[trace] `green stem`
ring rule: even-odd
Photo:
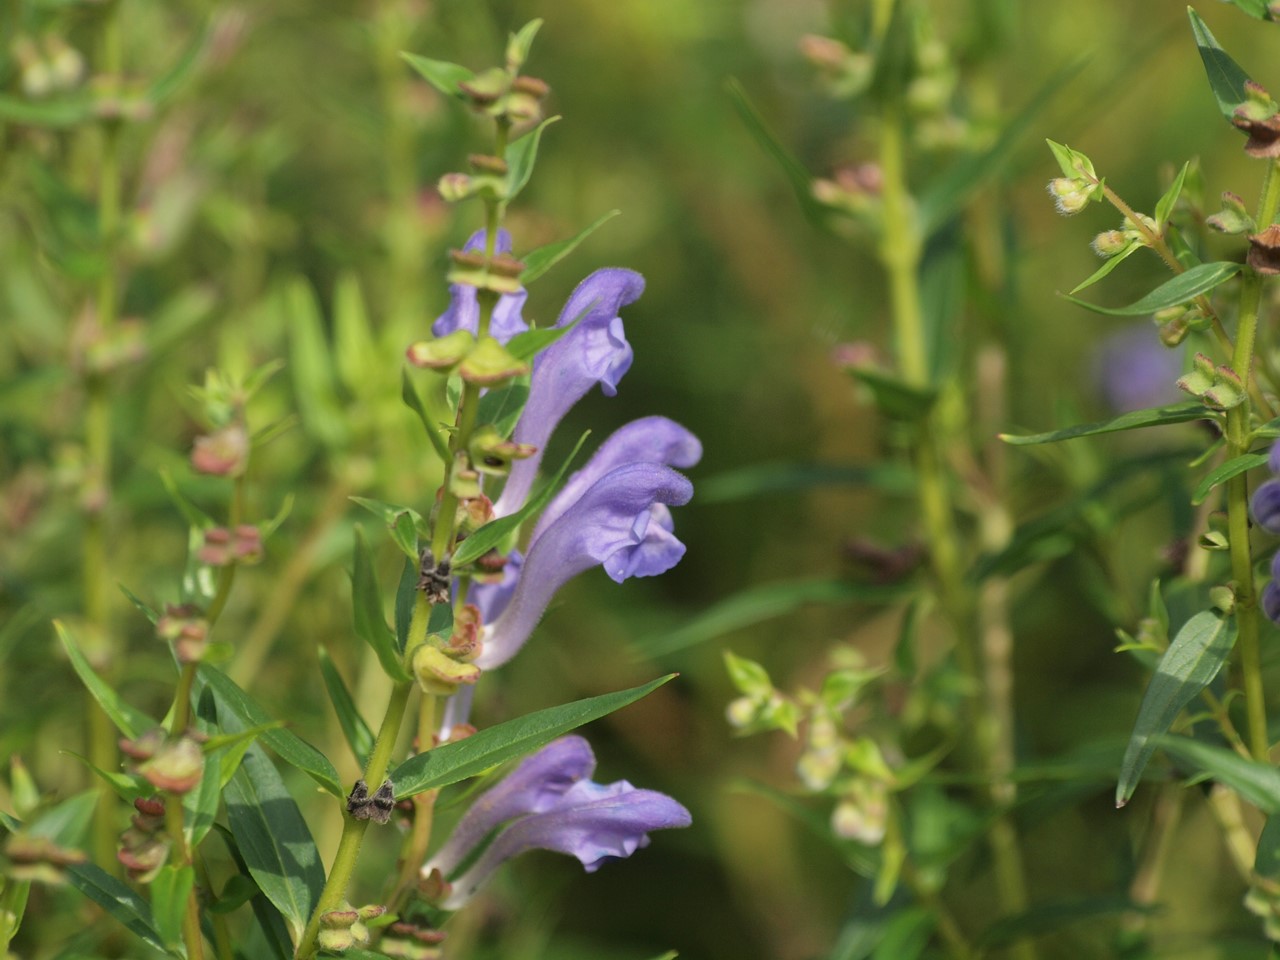
[[[109,387],[104,373],[91,370],[86,379],[85,444],[85,516],[82,548],[84,611],[91,632],[101,649],[103,673],[109,682],[116,670],[110,619],[111,580],[107,547],[106,513],[110,496],[112,426]],[[97,208],[100,242],[104,261],[95,296],[98,336],[108,338],[116,324],[118,307],[116,242],[120,226],[120,160],[118,119],[108,118],[102,122],[97,133],[100,139]],[[103,10],[98,49],[98,72],[117,88],[123,64],[119,0],[111,0]],[[95,811],[93,837],[96,863],[111,873],[118,869],[115,853],[117,832],[115,796],[104,782]],[[100,769],[114,769],[117,758],[113,725],[95,702],[90,702],[87,715],[88,751],[91,763]]]
[[[387,902],[388,910],[393,913],[400,913],[417,880],[420,865],[425,861],[432,831],[434,808],[437,791],[428,790],[413,797],[414,811],[413,827],[402,849],[401,869],[392,893]],[[426,752],[432,749],[435,734],[438,697],[425,693],[419,709],[417,737],[419,752]]]
[[[1265,695],[1262,678],[1261,651],[1252,555],[1249,540],[1248,487],[1246,476],[1242,473],[1228,481],[1226,497],[1232,575],[1236,590],[1236,614],[1242,683],[1244,692],[1250,753],[1256,760],[1269,761],[1269,740],[1267,730]],[[1250,377],[1264,279],[1254,270],[1246,270],[1242,280],[1235,350],[1232,357],[1232,367],[1243,376]],[[1228,459],[1246,454],[1252,441],[1250,403],[1247,399],[1227,412],[1226,434]],[[1274,221],[1280,200],[1280,177],[1275,176],[1276,162],[1267,163],[1257,220],[1260,230]]]
[[[344,819],[343,829],[334,861],[316,907],[300,940],[295,956],[299,960],[305,960],[316,953],[321,916],[338,908],[347,898],[347,891],[370,820],[357,820],[348,813]],[[393,689],[375,744],[364,773],[364,780],[376,789],[386,777],[395,743],[398,738],[413,682],[398,683]],[[421,617],[421,604],[415,611],[414,618],[415,626]],[[425,621],[420,628],[425,631]]]
[[[990,716],[975,605],[967,586],[949,481],[940,450],[939,404],[935,405],[920,427],[914,450],[920,508],[934,574],[938,583],[942,610],[953,631],[957,661],[976,693],[969,703],[975,719],[970,726],[977,761],[988,778],[989,802],[998,806],[998,786],[995,754],[998,734],[994,717]],[[922,245],[907,182],[905,163],[905,131],[901,119],[891,106],[883,112],[879,139],[883,213],[880,258],[888,275],[895,341],[900,372],[909,385],[925,388],[932,385],[918,284]],[[997,817],[988,833],[1001,909],[1006,915],[1024,912],[1027,904],[1024,869],[1016,831],[1006,815]],[[1021,960],[1034,960],[1036,950],[1029,940],[1014,945],[1013,952]]]

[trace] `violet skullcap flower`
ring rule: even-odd
[[[701,460],[703,445],[693,433],[674,421],[662,416],[649,416],[632,421],[619,428],[602,443],[583,468],[571,475],[540,516],[531,538],[535,539],[568,509],[599,479],[617,467],[630,463],[644,462],[682,468],[692,467]]]
[[[556,591],[575,576],[600,563],[618,583],[628,576],[655,575],[671,568],[684,553],[684,545],[672,536],[669,514],[664,507],[686,504],[692,496],[692,485],[684,476],[661,464],[633,463],[616,468],[598,480],[530,543],[515,590],[498,619],[485,625],[481,634],[483,650],[474,662],[484,670],[499,666],[515,655],[530,635]]]
[[[1280,440],[1276,440],[1269,451],[1268,468],[1273,475],[1280,475]]]
[[[508,821],[474,863],[452,882],[452,890],[440,906],[451,911],[460,908],[504,861],[533,848],[548,849],[576,857],[590,873],[608,861],[623,858],[649,843],[649,831],[690,825],[691,815],[680,803],[656,791],[637,789],[625,780],[603,785],[587,780],[596,762],[585,739],[565,736],[523,761],[515,771],[477,801],[439,852],[422,867],[424,877],[437,869],[444,877],[458,867],[495,828]]]
[[[1255,522],[1269,533],[1280,535],[1280,479],[1273,479],[1265,482],[1256,489],[1250,501],[1250,511]]]
[[[1260,597],[1260,605],[1264,613],[1272,622],[1280,624],[1280,585],[1274,580],[1270,580],[1265,584]]]
[[[459,330],[467,330],[474,334],[478,332],[480,312],[476,288],[467,284],[450,284],[450,307],[432,324],[432,334],[438,338]],[[502,295],[495,307],[490,322],[489,333],[500,343],[505,344],[518,334],[526,331],[529,327],[522,317],[522,310],[528,293],[522,288],[516,293]],[[513,240],[506,230],[500,229],[497,234],[494,253],[511,253]],[[473,234],[464,246],[464,251],[483,251],[486,234],[483,229]]]
[[[582,314],[574,328],[535,357],[527,402],[511,438],[515,443],[532,444],[538,451],[532,456],[514,463],[500,498],[494,505],[496,517],[507,516],[517,511],[525,500],[540,465],[543,449],[566,412],[598,382],[607,397],[615,394],[618,383],[632,363],[632,350],[625,337],[619,309],[637,300],[645,287],[641,275],[623,268],[606,268],[592,273],[573,291],[555,326],[567,326]]]

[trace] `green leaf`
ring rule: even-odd
[[[1160,748],[1211,776],[1214,780],[1236,791],[1244,799],[1269,816],[1280,812],[1280,769],[1268,763],[1262,763],[1242,757],[1233,751],[1198,741],[1188,737],[1160,736],[1157,744]]]
[[[86,863],[67,867],[66,874],[70,884],[101,907],[143,941],[161,951],[170,954],[154,924],[149,905],[133,890],[95,865]]]
[[[287,282],[278,295],[282,301],[281,306],[288,323],[289,339],[289,364],[299,414],[306,432],[325,447],[333,450],[347,443],[347,418],[338,400],[334,378],[332,353],[325,337],[323,319],[314,293],[309,283],[299,276]]]
[[[386,622],[372,554],[361,527],[357,524],[355,531],[354,566],[352,577],[352,594],[355,631],[373,650],[387,675],[397,682],[407,681],[411,677],[402,662],[401,653],[395,634]]]
[[[1157,232],[1162,234],[1182,190],[1190,165],[1189,161],[1184,163],[1168,190],[1161,197],[1157,202],[1155,209],[1155,217],[1157,228]]]
[[[541,710],[491,727],[455,743],[447,743],[428,752],[419,754],[402,763],[391,775],[398,799],[405,799],[427,790],[445,786],[477,775],[501,763],[527,755],[558,737],[589,722],[614,712],[644,697],[677,675],[670,674],[637,687]]]
[[[341,799],[346,795],[339,782],[337,771],[325,756],[314,747],[289,730],[270,726],[274,722],[267,712],[225,674],[207,664],[201,664],[198,675],[208,684],[236,718],[245,725],[263,727],[261,738],[281,759],[305,773],[331,794]]]
[[[552,480],[547,483],[514,514],[491,521],[480,528],[461,543],[452,560],[455,567],[474,561],[499,544],[518,529],[524,520],[542,507],[560,486],[571,464],[590,433],[585,431]]]
[[[60,621],[54,620],[53,625],[76,673],[102,710],[121,733],[129,739],[135,739],[144,732],[159,725],[148,716],[127,703],[104,681],[95,672],[79,648],[69,630]]]
[[[381,518],[388,528],[391,538],[406,557],[416,562],[418,558],[417,531],[423,524],[421,514],[409,507],[397,505],[373,499],[353,496],[351,500],[375,515]]]
[[[1245,72],[1221,47],[1207,26],[1193,8],[1188,7],[1187,13],[1208,80],[1219,109],[1225,118],[1232,120],[1236,107],[1247,99],[1244,87],[1250,78]]]
[[[733,77],[726,82],[726,89],[732,103],[748,131],[760,147],[777,162],[790,184],[804,214],[812,223],[823,223],[827,211],[814,197],[812,191],[813,176],[790,152],[774,134],[760,113],[751,102],[741,84]]]
[[[1120,264],[1138,250],[1146,246],[1141,240],[1136,239],[1131,242],[1118,253],[1108,258],[1094,273],[1077,285],[1069,293],[1073,295],[1103,279],[1116,269]]]
[[[524,361],[532,360],[535,355],[565,335],[573,327],[572,323],[562,326],[555,326],[535,328],[522,332],[511,339],[506,348],[508,353],[517,360]]]
[[[79,761],[101,779],[108,784],[121,799],[130,804],[140,796],[148,796],[154,793],[154,788],[140,777],[118,772],[107,771],[93,764],[85,756],[64,748],[61,752]]]
[[[529,396],[529,386],[526,378],[521,378],[506,385],[486,391],[480,399],[478,409],[478,423],[491,425],[504,438],[509,438],[523,410]]]
[[[325,647],[321,646],[318,650],[320,667],[327,691],[345,737],[361,768],[365,767],[374,745],[374,736],[359,711],[337,668]]]
[[[1179,714],[1216,676],[1229,655],[1236,638],[1235,620],[1208,609],[1196,614],[1183,625],[1158,663],[1142,701],[1121,765],[1115,797],[1117,807],[1123,806],[1131,797],[1156,746],[1155,739],[1165,734]]]
[[[985,950],[999,949],[1025,938],[1045,935],[1075,924],[1090,922],[1095,924],[1104,917],[1136,912],[1151,913],[1157,909],[1151,905],[1140,905],[1123,896],[1098,896],[1054,901],[1039,904],[1021,913],[1002,918],[982,933],[977,942]]]
[[[210,34],[210,16],[204,16],[196,32],[174,64],[151,84],[148,93],[148,98],[152,104],[161,105],[179,91],[195,71],[208,45]]]
[[[66,798],[51,808],[41,811],[27,826],[27,832],[32,836],[48,838],[58,845],[66,847],[82,847],[88,835],[94,812],[100,800],[100,793],[95,789],[90,789]]]
[[[288,921],[296,941],[301,935],[319,897],[325,878],[317,849],[301,813],[265,752],[256,745],[250,748],[236,773],[228,784],[225,796],[228,822],[249,872],[263,893]]]
[[[1242,455],[1225,462],[1202,478],[1192,494],[1192,503],[1196,505],[1203,503],[1213,489],[1237,475],[1266,464],[1268,460],[1268,453]]]
[[[737,501],[757,497],[796,493],[826,486],[867,487],[895,495],[912,495],[915,489],[915,474],[910,468],[897,464],[874,464],[863,466],[818,463],[784,462],[755,464],[725,472],[699,481],[697,495],[699,504]]]
[[[55,128],[73,127],[92,119],[94,112],[93,100],[83,95],[74,95],[57,99],[38,101],[0,94],[0,121],[17,124]]]
[[[381,379],[380,361],[365,303],[358,279],[354,273],[344,272],[337,279],[334,291],[334,358],[338,374],[345,388],[353,395],[367,394],[370,386]]]
[[[121,584],[116,584],[121,591],[130,601],[149,621],[152,625],[156,624],[159,618],[159,613],[126,587]]]
[[[544,21],[539,17],[527,23],[517,32],[510,35],[506,53],[506,59],[508,68],[514,71],[519,69],[526,61],[533,41]]]
[[[1280,816],[1270,815],[1267,820],[1259,837],[1255,858],[1254,871],[1261,876],[1274,880],[1280,878]]]
[[[1270,12],[1267,0],[1225,0],[1248,15],[1260,20],[1273,20],[1277,19]]]
[[[430,415],[422,398],[413,383],[408,368],[402,368],[402,389],[401,394],[403,401],[418,417],[438,457],[444,462],[449,462],[452,456],[449,450],[447,441],[443,435],[437,419]]]
[[[406,559],[398,585],[395,602],[395,631],[399,649],[403,652],[406,647],[418,593],[417,586],[420,576],[419,563]],[[448,610],[451,618],[452,608],[450,604],[440,604],[431,611],[433,620],[438,609]]]
[[[918,422],[927,416],[937,399],[937,391],[931,388],[925,389],[909,384],[893,375],[867,368],[856,368],[851,371],[853,377],[868,387],[873,395],[877,408],[888,418],[905,422]]]
[[[914,19],[906,8],[910,5],[902,0],[892,0],[892,10],[889,22],[874,53],[875,60],[874,71],[867,91],[870,96],[886,104],[886,110],[903,109],[899,103],[914,72]]]
[[[548,244],[528,253],[521,258],[526,268],[520,273],[520,282],[526,287],[575,250],[583,241],[607,222],[621,213],[616,209],[608,212],[578,233],[570,238]]]
[[[190,527],[202,531],[206,531],[219,525],[210,516],[192,502],[182,493],[173,477],[167,469],[160,469],[159,474],[163,486],[171,499]]]
[[[1164,309],[1185,303],[1212,290],[1243,270],[1243,264],[1230,262],[1215,262],[1199,264],[1172,278],[1127,307],[1115,308],[1104,307],[1078,299],[1068,294],[1064,298],[1095,313],[1113,316],[1135,316],[1152,314]]]
[[[923,953],[936,926],[937,918],[933,911],[922,907],[908,907],[893,914],[885,925],[883,937],[871,955],[871,960],[915,960]]]
[[[158,872],[150,884],[151,905],[155,927],[164,943],[172,948],[180,944],[182,937],[182,925],[188,899],[194,886],[194,869],[190,865],[179,867],[167,863]]]
[[[665,655],[709,640],[728,632],[789,614],[808,604],[844,604],[851,603],[884,604],[900,601],[914,593],[916,588],[911,584],[875,585],[828,579],[803,579],[765,584],[750,588],[718,602],[679,627],[644,638],[636,643],[637,651],[647,657]]]
[[[1028,435],[999,434],[1000,439],[1012,445],[1032,445],[1057,442],[1082,437],[1192,421],[1211,417],[1211,413],[1199,402],[1188,402],[1163,407],[1132,411],[1105,421],[1078,425],[1044,433]]]
[[[458,99],[465,99],[465,95],[459,88],[459,83],[470,82],[476,75],[466,67],[446,61],[435,60],[406,52],[401,52],[401,57],[417,72],[443,94]]]
[[[531,178],[542,134],[545,128],[560,119],[558,116],[545,119],[534,129],[509,145],[505,157],[509,167],[504,202],[510,202],[522,191]]]

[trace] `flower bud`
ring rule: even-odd
[[[1223,209],[1217,214],[1211,216],[1206,219],[1206,224],[1213,229],[1226,234],[1234,235],[1251,231],[1255,229],[1255,223],[1252,217],[1245,208],[1242,198],[1229,191],[1222,194]]]
[[[476,154],[468,156],[468,161],[474,169],[481,172],[504,177],[509,171],[509,166],[503,158],[497,156]],[[459,176],[457,173],[451,176]]]
[[[1125,231],[1117,230],[1111,230],[1098,233],[1092,242],[1092,247],[1097,255],[1104,258],[1109,258],[1123,252],[1129,246],[1130,240]]]
[[[210,475],[236,477],[242,475],[247,467],[250,450],[250,438],[243,424],[232,423],[210,434],[196,438],[191,456],[192,467],[198,472]]]
[[[476,469],[482,473],[499,476],[509,473],[512,461],[518,459],[525,459],[533,455],[538,449],[533,445],[517,443],[505,439],[491,426],[486,426],[477,431],[473,436],[469,451],[472,463]]]
[[[417,680],[424,692],[439,695],[451,695],[457,692],[458,686],[475,684],[481,674],[481,669],[473,663],[456,660],[443,650],[427,642],[416,649],[412,659],[412,669]]]
[[[1055,178],[1049,182],[1047,190],[1054,199],[1055,205],[1059,213],[1068,216],[1077,213],[1085,207],[1091,198],[1090,193],[1082,181],[1068,178]]]
[[[466,330],[457,330],[445,336],[433,340],[416,342],[407,349],[406,356],[409,363],[420,368],[440,370],[449,370],[458,364],[474,348],[476,341],[474,335]]]
[[[454,203],[467,199],[475,193],[476,187],[475,180],[466,174],[458,172],[442,175],[437,182],[437,190],[440,196],[445,202]]]
[[[475,347],[465,358],[458,367],[458,372],[464,381],[482,386],[493,386],[526,374],[530,369],[529,364],[512,356],[494,337],[486,336],[478,341]]]
[[[873,846],[882,842],[886,833],[888,820],[888,798],[887,789],[883,784],[872,780],[860,779],[853,782],[848,792],[837,805],[832,815],[831,824],[832,830],[837,836]]]
[[[199,744],[189,737],[184,736],[175,741],[164,744],[152,757],[140,766],[138,772],[159,790],[177,794],[184,794],[195,788],[202,780],[204,769],[204,758]]]
[[[220,567],[229,565],[234,561],[231,547],[232,533],[225,528],[217,527],[205,531],[204,542],[197,555],[200,562],[210,566]]]

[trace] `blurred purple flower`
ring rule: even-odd
[[[482,629],[483,650],[474,663],[487,670],[511,660],[528,638],[557,590],[578,574],[600,563],[617,583],[631,576],[653,576],[671,568],[684,553],[684,545],[672,535],[670,515],[666,507],[688,503],[693,487],[685,477],[664,465],[644,462],[621,465],[600,478],[530,543],[516,586],[502,612]]]
[[[1182,396],[1175,383],[1182,373],[1182,362],[1180,353],[1163,345],[1154,329],[1149,324],[1127,328],[1111,334],[1103,340],[1095,358],[1096,382],[1108,406],[1118,413],[1176,403]]]
[[[691,818],[687,810],[673,799],[655,791],[637,789],[625,780],[605,785],[588,780],[596,761],[586,741],[574,735],[556,740],[522,762],[512,773],[480,797],[459,823],[446,844],[421,868],[424,878],[434,870],[446,878],[497,828],[502,827],[485,850],[463,874],[452,880],[452,888],[440,906],[451,911],[463,906],[502,862],[535,847],[575,856],[591,873],[610,860],[623,858],[649,843],[650,830],[689,826]]]
[[[643,278],[635,272],[620,268],[606,268],[592,273],[573,291],[555,326],[564,327],[583,315],[571,330],[535,357],[528,401],[512,436],[515,443],[532,444],[538,451],[532,456],[514,463],[501,496],[494,506],[497,517],[515,513],[525,500],[535,478],[546,443],[567,411],[598,382],[606,395],[614,396],[618,383],[632,363],[632,351],[625,337],[619,310],[639,298],[644,288]]]
[[[450,284],[450,306],[432,325],[433,336],[442,337],[462,328],[477,334],[479,323],[479,307],[476,288],[467,284]],[[528,326],[522,318],[522,310],[528,293],[522,288],[516,293],[502,295],[494,309],[490,322],[489,333],[499,342],[505,344],[516,335],[527,330]],[[500,228],[496,238],[495,253],[511,253],[513,240],[506,230]],[[483,229],[473,234],[464,246],[464,251],[483,251],[486,233]]]

